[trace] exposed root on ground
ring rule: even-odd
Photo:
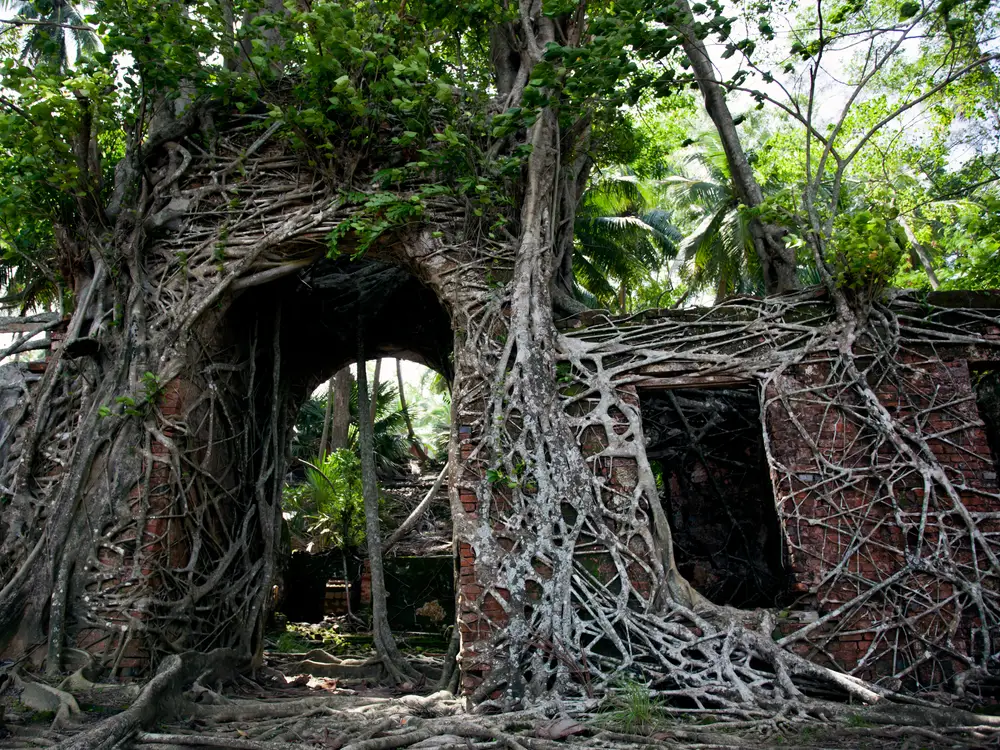
[[[232,652],[218,651],[169,658],[130,708],[100,721],[41,728],[35,725],[16,727],[4,747],[56,747],[62,750],[93,748],[140,748],[144,750],[223,748],[234,750],[304,750],[311,747],[338,750],[458,750],[503,748],[509,750],[556,750],[567,747],[622,749],[648,746],[698,748],[757,747],[855,748],[862,743],[873,748],[932,747],[979,747],[1000,741],[1000,719],[918,701],[918,706],[884,698],[873,705],[853,705],[813,699],[729,708],[682,708],[670,704],[671,694],[613,689],[605,700],[543,702],[528,710],[495,714],[469,713],[466,701],[444,690],[427,695],[370,693],[290,687],[266,689],[237,677],[235,693],[202,702],[206,694],[189,687],[235,677]],[[257,694],[246,698],[247,688]]]

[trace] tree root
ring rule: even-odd
[[[366,680],[386,684],[398,684],[394,672],[387,664],[387,656],[376,656],[366,659],[341,659],[321,649],[315,649],[304,654],[300,660],[292,661],[281,666],[281,672],[286,675],[307,674],[321,678]],[[409,669],[417,675],[416,680],[421,685],[430,680],[434,680],[439,690],[447,688],[458,679],[454,667],[457,654],[457,643],[452,642],[445,660],[445,670],[440,670],[435,662],[422,663],[407,661]],[[449,659],[452,666],[451,672],[447,668]]]
[[[69,729],[74,724],[80,713],[80,709],[73,695],[65,691],[40,682],[27,681],[15,673],[13,682],[20,693],[19,699],[21,703],[36,711],[50,711],[55,714],[52,724],[52,730]]]
[[[194,717],[216,723],[241,722],[249,722],[297,716],[320,709],[332,712],[349,707],[357,707],[357,701],[338,695],[275,702],[264,702],[248,700],[236,701],[230,704],[215,706],[188,706],[188,712]],[[365,706],[379,705],[388,701],[384,698],[366,698]]]
[[[128,709],[57,745],[59,750],[108,750],[141,728],[148,728],[172,712],[180,699],[184,686],[194,681],[207,672],[222,674],[234,671],[240,661],[239,655],[229,649],[218,649],[206,654],[190,652],[177,656],[167,657],[154,677],[144,688],[137,699]]]
[[[287,699],[288,692],[301,694],[304,689],[280,690],[273,700],[251,700],[232,697],[210,704],[193,703],[183,689],[192,683],[206,682],[233,666],[230,653],[188,654],[168,660],[131,708],[55,745],[60,750],[128,748],[146,750],[189,750],[208,747],[236,750],[304,750],[310,746],[331,750],[557,750],[570,747],[620,750],[667,746],[726,750],[733,747],[850,749],[868,741],[889,747],[903,747],[912,742],[932,746],[981,747],[1000,740],[1000,719],[922,702],[918,705],[898,703],[887,697],[870,706],[855,706],[802,697],[790,702],[715,709],[682,709],[660,702],[655,691],[650,693],[652,719],[637,728],[628,726],[620,711],[595,713],[595,701],[550,702],[529,710],[489,715],[465,713],[464,702],[446,691],[391,699],[337,694]],[[56,733],[15,737],[23,747],[53,746]],[[170,714],[184,718],[171,725],[161,725]]]
[[[336,662],[316,661],[307,659],[289,664],[284,669],[290,674],[300,674],[305,673],[316,677],[350,679],[364,679],[381,682],[389,678],[382,659],[377,657],[372,659],[360,660],[350,659]]]

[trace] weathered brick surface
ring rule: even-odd
[[[144,479],[129,492],[129,500],[134,518],[145,518],[137,540],[125,533],[118,538],[114,548],[103,546],[96,561],[102,570],[98,590],[108,592],[121,588],[134,591],[136,587],[159,587],[163,570],[180,569],[186,565],[189,553],[189,544],[174,507],[179,498],[171,463],[172,459],[168,442],[175,437],[174,431],[168,427],[161,431],[162,438],[150,438],[144,465]],[[133,637],[122,643],[114,633],[119,630],[124,633],[129,620],[141,622],[147,613],[138,609],[128,613],[127,618],[116,612],[95,611],[91,615],[104,620],[105,629],[82,628],[75,637],[77,647],[112,658],[111,667],[122,678],[148,674],[150,656],[140,637]],[[185,384],[176,378],[165,385],[156,407],[167,419],[182,416]],[[145,508],[140,500],[146,498]]]
[[[905,564],[908,546],[914,546],[913,518],[920,513],[924,492],[922,479],[915,471],[899,471],[896,449],[877,440],[850,415],[856,404],[849,393],[829,384],[829,362],[819,360],[786,370],[776,385],[763,392],[765,428],[771,454],[773,491],[787,541],[794,580],[789,593],[797,596],[793,616],[780,627],[787,634],[839,608],[865,590],[890,582]],[[964,507],[971,512],[998,512],[996,469],[978,416],[966,358],[910,352],[903,361],[909,371],[900,388],[874,382],[878,398],[892,416],[925,436],[933,453],[960,491]],[[857,607],[837,622],[836,634],[822,627],[795,649],[813,658],[873,679],[900,670],[885,654],[885,635],[876,635],[893,614],[876,589],[867,606]],[[488,669],[476,648],[505,622],[498,602],[483,598],[483,582],[477,579],[474,549],[464,543],[459,550],[459,615],[462,644],[463,690],[473,692]],[[976,621],[966,618],[957,632],[943,632],[963,614],[955,611],[950,587],[931,574],[910,573],[907,585],[914,594],[910,612],[919,632],[932,640],[944,636],[957,652],[967,651]],[[636,466],[630,461],[591,458],[596,473],[604,479],[608,492],[630,493],[636,485]],[[599,579],[610,580],[617,573],[607,555],[580,556],[580,562]],[[591,428],[579,438],[585,456],[594,457],[607,444],[601,432]],[[469,482],[457,493],[464,512],[474,519],[479,510],[473,483]],[[886,473],[895,460],[892,490],[903,525],[898,524],[892,502],[886,502]],[[471,430],[460,431],[462,457],[473,456]],[[632,566],[638,589],[648,591],[652,581],[643,581],[640,566]],[[996,521],[980,525],[989,534],[1000,530]],[[925,530],[925,544],[934,544],[934,530]],[[967,563],[971,561],[972,550],[964,551]],[[818,469],[817,456],[827,467]]]
[[[907,555],[918,549],[919,521],[925,493],[923,476],[899,460],[897,450],[851,418],[850,393],[838,393],[836,407],[810,396],[827,388],[828,366],[820,361],[790,369],[778,384],[784,398],[772,387],[766,394],[767,428],[774,464],[782,469],[774,473],[776,496],[785,527],[800,598],[796,606],[825,616],[875,586],[870,601],[810,636],[812,647],[800,646],[801,652],[872,679],[900,670],[900,664],[889,664],[885,640],[875,635],[880,628],[887,632],[900,617],[900,601],[888,602],[881,594],[906,565]],[[987,439],[978,416],[967,361],[909,354],[902,361],[911,371],[900,387],[878,384],[876,395],[891,415],[925,438],[932,452],[960,493],[963,506],[971,512],[1000,511],[996,499],[985,493],[997,493],[996,476]],[[936,576],[910,573],[905,581],[912,594],[903,606],[916,631],[931,640],[945,636],[959,654],[968,650],[972,621],[955,611],[952,589]],[[922,554],[931,558],[937,532],[932,525],[923,532]],[[967,536],[957,513],[944,517],[945,526]],[[966,546],[957,553],[957,562],[971,561],[972,547]],[[957,631],[946,633],[951,623],[962,621]],[[823,636],[835,626],[840,630],[833,638]],[[919,653],[921,646],[915,643],[902,645]],[[990,523],[980,523],[980,528],[990,533]]]

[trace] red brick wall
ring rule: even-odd
[[[148,498],[143,525],[136,540],[131,529],[124,530],[115,541],[116,550],[108,546],[101,546],[98,559],[101,583],[91,589],[87,595],[106,593],[110,595],[117,589],[135,600],[138,587],[157,587],[159,570],[184,568],[188,557],[188,545],[182,529],[172,511],[178,494],[173,479],[170,451],[166,442],[174,438],[174,431],[166,426],[162,431],[163,439],[150,437],[148,459],[144,460],[143,471],[148,477]],[[76,646],[102,657],[119,676],[125,678],[147,674],[151,658],[140,638],[134,636],[135,629],[126,633],[130,621],[140,621],[147,615],[139,608],[124,615],[116,611],[95,611],[95,615],[104,621],[104,629],[85,628],[76,635]],[[182,415],[184,383],[176,379],[165,385],[157,407],[167,420]],[[133,518],[139,519],[143,512],[140,501],[146,487],[141,484],[132,488],[129,495]],[[142,567],[138,571],[135,550]],[[93,596],[93,601],[100,602],[100,596]]]
[[[971,622],[950,600],[954,590],[934,575],[911,571],[903,581],[910,595],[894,585],[910,554],[918,550],[922,559],[933,560],[936,534],[932,526],[925,531],[923,546],[918,547],[919,519],[924,499],[924,481],[919,473],[891,461],[898,454],[890,445],[879,443],[849,415],[853,400],[847,393],[837,393],[841,407],[813,398],[826,390],[827,364],[815,362],[789,369],[777,384],[785,396],[780,400],[773,386],[766,394],[767,431],[771,444],[777,500],[789,544],[791,561],[802,596],[795,608],[813,612],[811,619],[830,614],[873,587],[879,587],[865,604],[848,606],[836,620],[815,631],[796,648],[814,658],[872,679],[906,669],[891,653],[900,643],[916,664],[925,650],[924,637],[947,644],[960,654],[968,650]],[[964,507],[974,513],[1000,510],[996,499],[983,493],[998,491],[985,433],[980,425],[966,361],[907,355],[903,362],[912,369],[901,387],[876,384],[880,403],[895,417],[922,436],[960,493]],[[924,683],[948,677],[947,670],[960,668],[960,663],[936,667],[929,660],[918,676]],[[950,550],[954,562],[971,562],[971,546]],[[943,522],[962,539],[959,514],[946,515]],[[814,443],[826,465],[819,463],[810,442]],[[994,531],[985,520],[979,526],[988,532]],[[910,629],[895,627],[905,619]],[[785,633],[799,627],[788,622]]]
[[[815,362],[786,370],[779,385],[786,398],[779,400],[773,387],[765,395],[766,432],[770,442],[776,501],[790,548],[790,560],[801,596],[795,606],[799,614],[782,627],[786,633],[836,610],[866,588],[889,582],[906,561],[907,531],[896,522],[892,502],[886,502],[883,475],[895,451],[876,445],[850,417],[851,399],[838,391],[841,407],[808,396],[812,388],[822,393],[828,372],[826,363]],[[971,511],[1000,511],[996,499],[984,493],[996,492],[996,478],[984,432],[980,427],[966,361],[911,355],[906,363],[912,368],[902,399],[894,389],[880,384],[877,396],[890,413],[926,435],[932,452],[962,489],[963,505]],[[886,639],[896,631],[876,631],[898,612],[899,600],[885,601],[877,591],[865,606],[854,607],[829,628],[819,628],[797,649],[817,660],[872,678],[900,670],[887,661]],[[462,640],[463,690],[473,692],[488,669],[477,648],[505,623],[500,603],[486,599],[475,569],[475,551],[465,542],[459,547],[459,624]],[[963,621],[960,630],[944,633],[962,617],[948,601],[953,591],[935,576],[913,572],[906,581],[909,588],[923,593],[908,604],[917,631],[933,639],[944,638],[957,651],[967,650],[973,621]],[[896,508],[911,520],[922,504],[922,481],[915,472],[893,477]],[[637,481],[634,461],[602,459],[594,461],[595,471],[618,490],[631,491]],[[475,519],[478,505],[472,482],[459,487],[458,498],[467,517]],[[603,435],[587,432],[581,439],[585,454],[592,456],[604,447]],[[461,454],[466,460],[474,453],[470,429],[460,428]],[[596,575],[613,574],[608,561],[595,558],[589,562]],[[844,483],[833,465],[859,470],[854,482]],[[829,466],[818,467],[811,441]],[[859,535],[871,538],[857,546]],[[913,650],[922,647],[915,637]],[[832,575],[841,568],[847,575]]]

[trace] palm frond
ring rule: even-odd
[[[79,52],[92,52],[100,48],[99,39],[93,31],[81,28],[66,29],[66,25],[78,27],[85,25],[84,18],[74,3],[63,0],[52,0],[46,3],[32,2],[4,2],[1,7],[15,11],[15,18],[40,22],[34,25],[23,34],[20,58],[32,64],[47,63],[62,68],[68,67],[70,60],[69,38],[73,40]]]
[[[650,241],[654,244],[665,259],[672,259],[678,254],[679,244],[683,237],[679,229],[674,225],[672,212],[664,209],[655,208],[643,214],[641,218],[648,228]]]
[[[614,297],[616,291],[611,285],[606,274],[597,269],[586,256],[578,254],[574,261],[574,271],[577,282],[594,300],[594,307],[599,306]],[[582,300],[586,304],[587,300]]]
[[[668,198],[673,205],[677,206],[695,204],[707,206],[713,206],[723,201],[731,199],[731,190],[728,184],[678,175],[662,179],[661,183]]]
[[[728,268],[729,253],[720,240],[720,232],[729,210],[728,206],[722,205],[713,213],[707,214],[702,221],[680,244],[680,253],[684,261],[683,271],[682,275],[690,288],[694,290],[704,289],[720,278]]]
[[[583,217],[642,212],[646,206],[646,200],[638,180],[631,176],[605,176],[595,183],[585,192],[578,209],[578,214]]]
[[[602,307],[602,304],[597,297],[585,288],[579,282],[573,285],[573,297],[590,309],[598,309]]]

